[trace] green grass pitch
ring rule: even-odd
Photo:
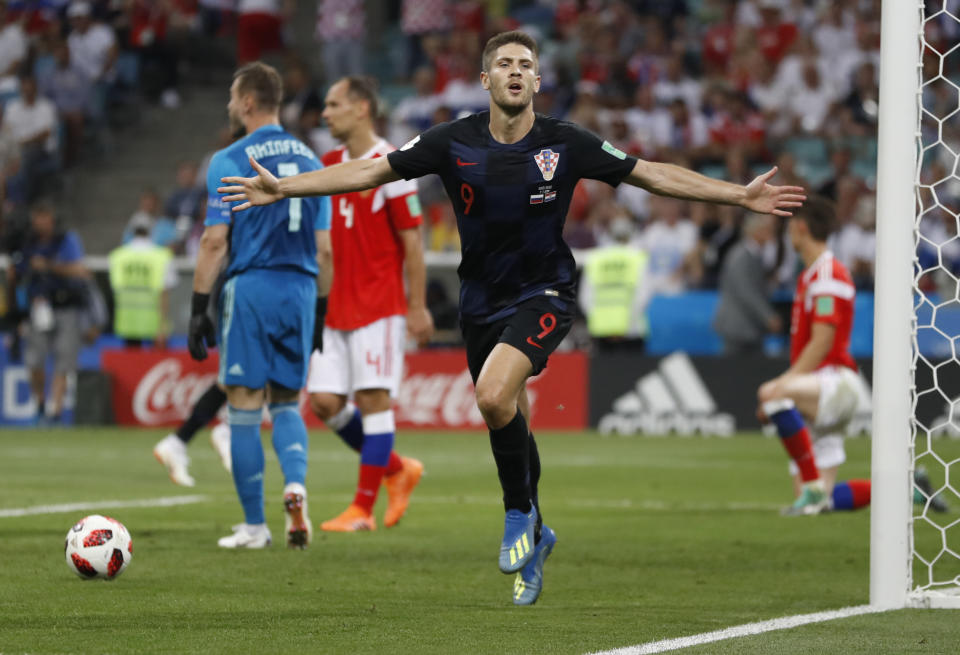
[[[182,506],[107,509],[0,518],[0,653],[584,653],[711,631],[749,622],[868,603],[869,511],[797,519],[780,518],[777,510],[791,495],[784,454],[776,441],[748,433],[731,439],[679,438],[604,438],[592,433],[537,435],[545,473],[541,485],[542,510],[560,539],[547,565],[544,591],[537,605],[524,609],[511,605],[512,577],[499,573],[496,562],[503,515],[487,434],[400,433],[397,450],[423,459],[427,472],[402,523],[393,529],[360,534],[318,534],[305,553],[276,545],[265,551],[234,552],[218,549],[215,541],[243,518],[230,481],[201,431],[191,449],[195,489],[175,488],[149,453],[162,431],[109,429],[0,430],[0,510],[63,503],[143,500],[200,493],[202,501]],[[957,653],[960,636],[956,612],[913,610],[852,618],[691,648],[689,653]],[[125,522],[134,539],[134,559],[116,582],[81,581],[63,563],[63,538],[74,521],[88,513],[107,513]],[[312,433],[308,484],[311,516],[315,524],[340,512],[352,498],[357,458],[330,433]],[[265,435],[268,521],[275,537],[283,538],[279,469]],[[850,440],[842,477],[868,477],[869,440]],[[960,441],[939,442],[951,459],[960,456]]]

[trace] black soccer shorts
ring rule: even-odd
[[[533,375],[539,374],[546,366],[549,355],[557,348],[570,329],[573,322],[573,301],[553,296],[539,295],[522,302],[515,313],[490,323],[475,323],[464,320],[461,324],[465,342],[469,370],[475,384],[487,358],[497,343],[506,343],[518,349],[527,356],[533,367]]]

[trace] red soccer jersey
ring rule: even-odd
[[[422,219],[415,181],[400,180],[368,190],[331,196],[332,206],[331,236],[333,248],[334,276],[329,298],[326,325],[339,330],[353,330],[389,316],[406,314],[407,308],[403,274],[404,250],[399,231],[420,226]],[[327,153],[322,157],[323,165],[328,166],[351,160],[348,152],[343,146]],[[382,139],[360,159],[383,156],[395,149]]]
[[[850,274],[841,262],[835,259],[830,251],[825,251],[816,261],[799,276],[792,308],[791,327],[791,363],[795,362],[810,340],[814,322],[824,322],[834,325],[836,329],[833,344],[818,368],[831,365],[842,366],[857,370],[856,364],[850,353],[850,337],[853,321],[855,289]]]

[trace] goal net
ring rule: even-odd
[[[914,471],[926,471],[932,484],[914,490],[917,502],[912,513],[910,604],[960,607],[960,518],[957,514],[960,464],[949,475],[958,450],[946,440],[960,438],[960,300],[960,238],[958,234],[960,202],[960,72],[960,0],[939,0],[920,4],[921,13],[918,112],[916,190],[914,304],[912,349],[914,371],[913,414],[911,423],[912,463]],[[938,501],[951,504],[954,513],[936,512]]]
[[[871,603],[889,607],[960,607],[960,428],[960,209],[960,0],[897,0],[883,3],[881,52],[874,378],[873,506],[871,510]],[[915,475],[925,471],[931,484],[917,484]],[[950,512],[937,511],[941,502],[950,505]]]

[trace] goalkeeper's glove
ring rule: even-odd
[[[199,362],[207,358],[207,349],[216,346],[216,336],[214,326],[206,311],[209,300],[209,294],[194,292],[191,303],[191,316],[188,331],[188,349],[192,358]]]
[[[315,312],[315,323],[313,337],[312,341],[313,349],[319,352],[323,352],[323,334],[325,318],[327,311],[327,297],[318,297],[316,301]]]

